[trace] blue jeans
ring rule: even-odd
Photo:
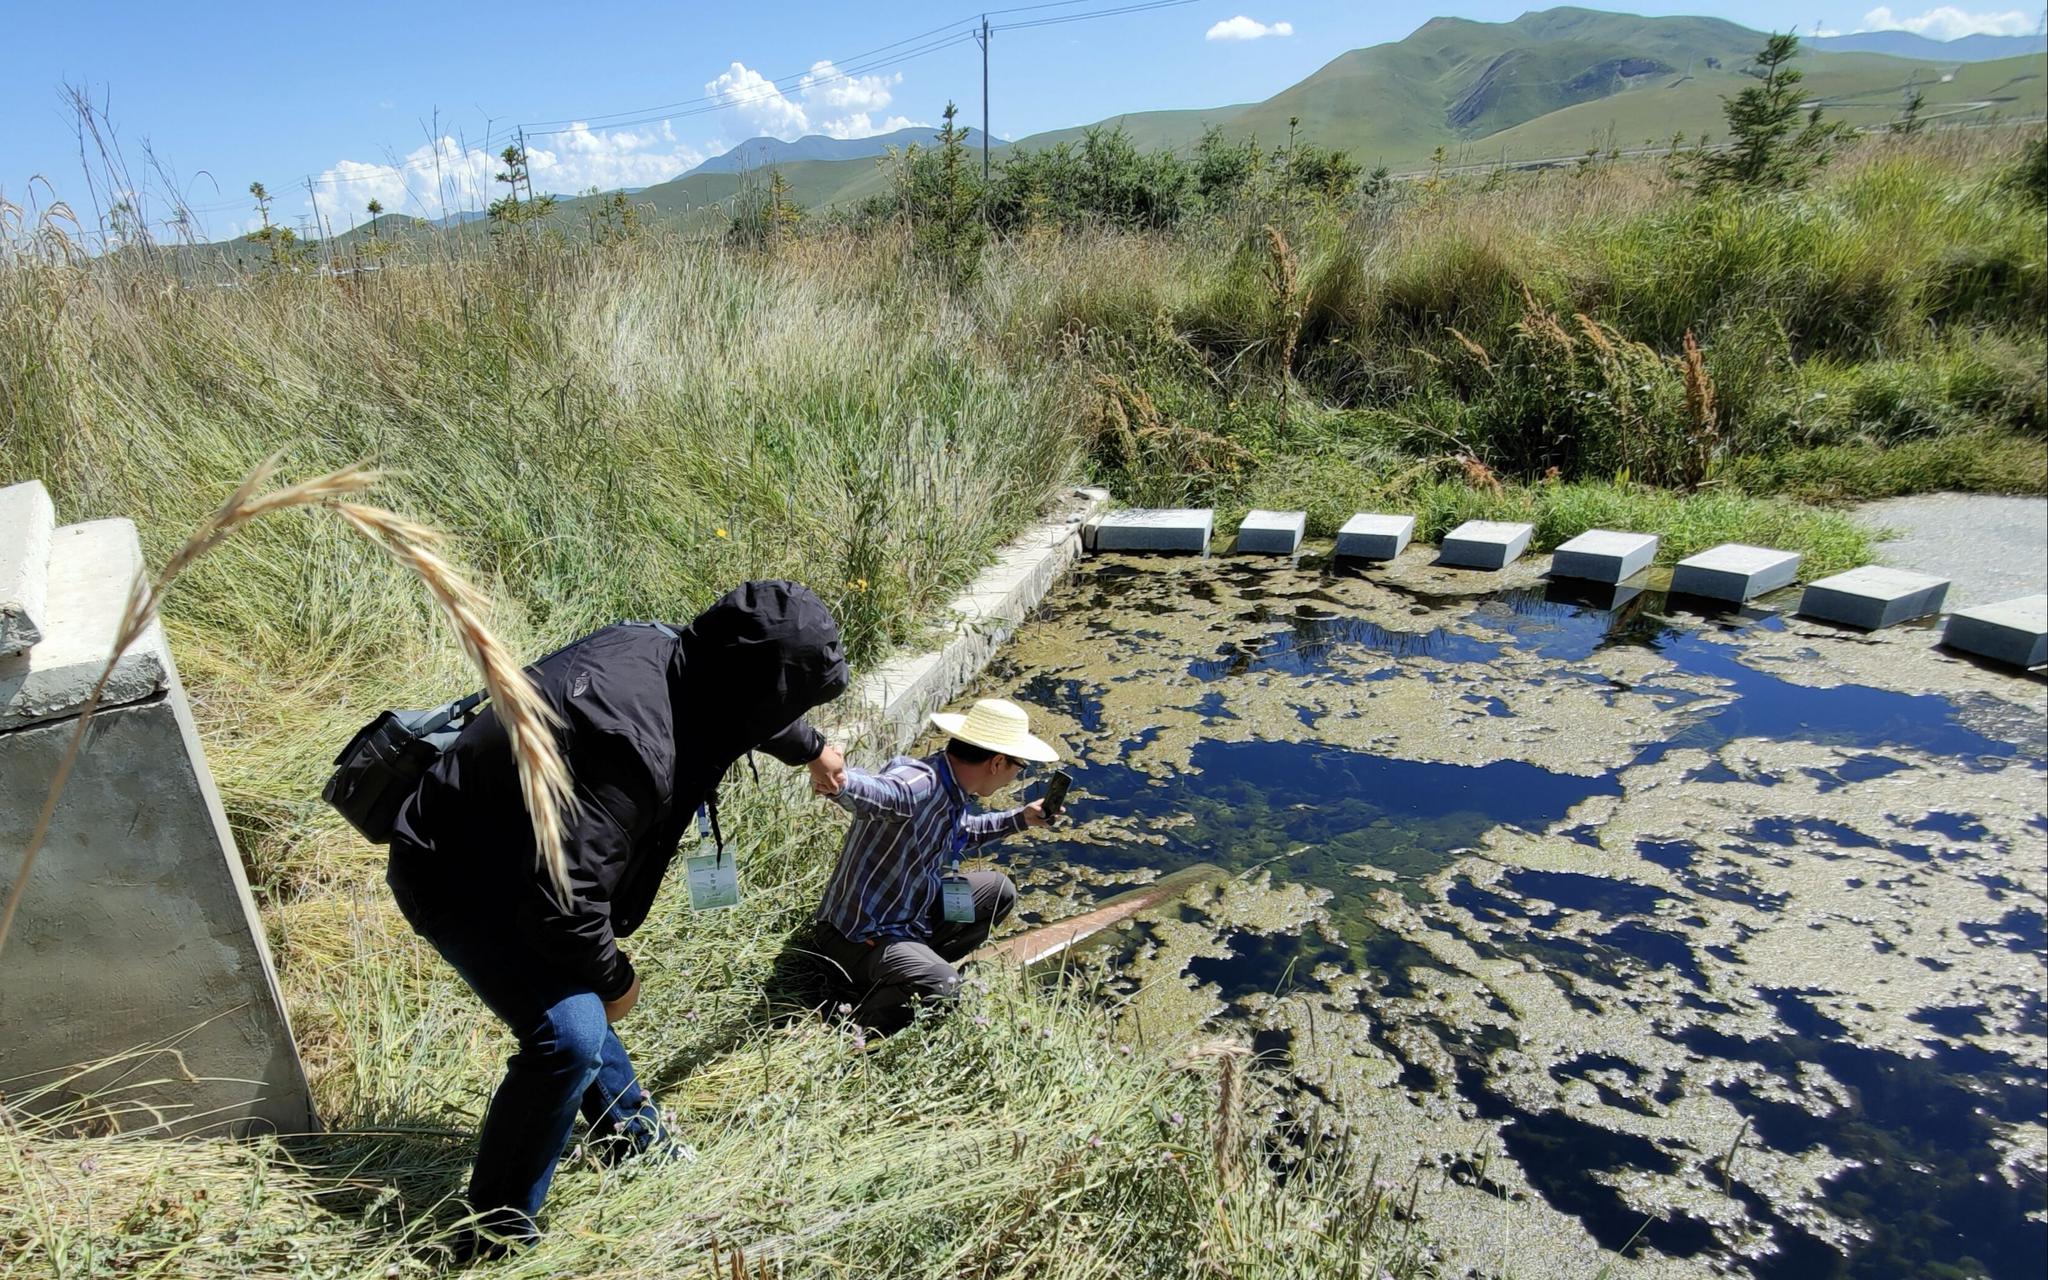
[[[481,1129],[468,1196],[481,1228],[499,1236],[525,1240],[536,1237],[538,1212],[579,1109],[594,1140],[604,1141],[613,1154],[639,1151],[664,1138],[651,1098],[640,1084],[622,1043],[609,1024],[600,998],[586,986],[558,973],[505,923],[509,913],[468,877],[458,880],[427,864],[430,855],[394,844],[387,880],[402,913],[515,1036],[519,1044],[492,1099]]]

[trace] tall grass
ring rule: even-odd
[[[1097,449],[1097,463],[1136,492],[1232,503],[1281,458],[1352,456],[1377,425],[1405,424],[1400,453],[1467,453],[1506,477],[1534,482],[1555,466],[1566,480],[1696,480],[1715,467],[1819,445],[1890,445],[1913,435],[1960,433],[1995,451],[2004,432],[2038,440],[2047,425],[2048,216],[2020,174],[2044,143],[2032,128],[1866,142],[1810,191],[1765,197],[1731,194],[1703,199],[1656,165],[1613,166],[1465,186],[1429,184],[1351,210],[1323,208],[1285,229],[1295,262],[1287,290],[1276,288],[1262,227],[1217,222],[1187,234],[1030,243],[997,258],[984,286],[1015,344],[1075,347],[1161,409],[1154,456],[1132,460],[1119,445]],[[1681,377],[1688,333],[1717,411],[1712,448],[1704,450]],[[1259,466],[1189,468],[1181,440],[1202,431],[1252,450]],[[1282,417],[1290,384],[1315,406]],[[1835,493],[1854,498],[1859,471],[1847,473]],[[1359,466],[1378,471],[1386,459],[1364,454]]]
[[[233,288],[164,288],[113,269],[26,268],[0,272],[0,452],[10,473],[44,477],[65,520],[132,514],[159,560],[213,499],[267,454],[302,472],[369,457],[386,472],[393,506],[449,533],[453,554],[493,584],[501,615],[488,620],[525,654],[620,617],[685,618],[740,578],[785,575],[810,583],[841,618],[856,663],[905,640],[1076,467],[1064,383],[1056,371],[1016,371],[991,358],[973,320],[937,288],[909,284],[897,297],[873,256],[773,263],[677,245],[639,257],[562,255],[536,276],[498,261],[428,262],[393,270],[358,288],[300,276],[247,278]],[[166,620],[212,741],[231,813],[265,880],[281,884],[313,870],[293,846],[318,823],[310,781],[352,725],[383,704],[428,705],[469,688],[457,650],[430,625],[431,604],[416,584],[339,529],[264,527],[192,568]]]

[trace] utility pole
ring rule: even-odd
[[[988,55],[991,30],[985,13],[976,37],[982,53],[983,129],[982,148],[982,177],[985,186],[989,178],[989,86]]]
[[[328,242],[331,238],[320,212],[315,184],[312,175],[308,175],[304,184],[312,207],[315,227],[320,237],[321,247],[328,249],[329,253],[330,267],[332,266],[332,249]]]

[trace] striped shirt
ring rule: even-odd
[[[967,796],[955,781],[943,750],[921,759],[901,756],[891,759],[878,774],[849,767],[844,788],[833,798],[855,816],[833,874],[826,887],[817,919],[854,943],[874,939],[921,939],[929,936],[942,877],[950,870],[957,832],[963,852],[1023,829],[1027,825],[1023,808],[990,814],[969,812]]]

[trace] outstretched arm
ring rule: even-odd
[[[1026,805],[1002,812],[967,814],[962,821],[970,847],[977,847],[1030,827],[1049,825],[1049,820],[1044,816],[1042,801],[1034,801]]]
[[[937,779],[927,770],[906,766],[900,766],[873,773],[857,768],[845,769],[843,786],[832,796],[842,807],[855,814],[907,820],[938,784]]]

